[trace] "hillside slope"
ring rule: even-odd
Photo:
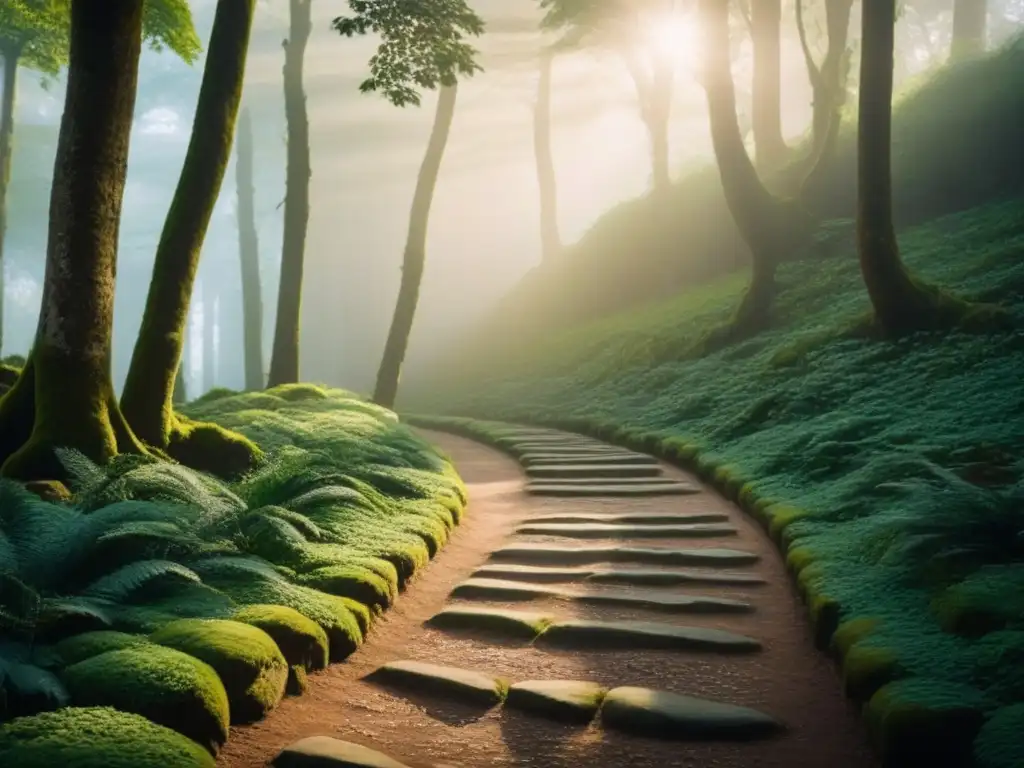
[[[828,257],[805,257],[782,268],[778,326],[752,339],[697,361],[681,355],[703,331],[726,318],[744,285],[743,277],[726,278],[669,300],[554,334],[513,354],[499,350],[448,370],[414,405],[415,409],[493,419],[579,426],[659,445],[711,469],[741,495],[763,500],[776,534],[785,535],[792,567],[801,572],[801,583],[842,607],[840,619],[865,621],[868,682],[864,696],[892,678],[911,675],[927,684],[913,694],[935,706],[972,697],[972,707],[994,717],[978,743],[983,766],[1017,766],[998,743],[1000,733],[1024,717],[1013,705],[1024,696],[1024,333],[925,335],[889,343],[859,337],[851,331],[869,307],[852,247]],[[1024,200],[1020,196],[933,221],[900,234],[906,260],[918,273],[969,297],[1001,302],[1024,326]]]

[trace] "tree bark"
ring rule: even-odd
[[[541,244],[542,248],[542,262],[549,263],[557,257],[562,249],[558,223],[556,174],[552,155],[551,136],[551,104],[552,74],[554,55],[550,50],[541,53],[537,98],[534,113],[534,144],[539,190]]]
[[[954,7],[950,58],[954,60],[981,53],[985,50],[986,44],[987,22],[987,0],[955,0]]]
[[[262,294],[259,261],[259,246],[255,218],[253,171],[253,144],[251,115],[248,109],[242,109],[236,141],[237,156],[236,173],[241,274],[245,384],[246,390],[253,391],[263,389],[262,318]]]
[[[290,0],[290,24],[289,39],[284,42],[285,58],[283,72],[286,120],[288,128],[286,186],[283,243],[276,323],[268,382],[268,387],[297,382],[299,377],[299,342],[304,253],[309,212],[309,187],[311,174],[308,119],[303,82],[304,55],[311,29],[311,0]]]
[[[894,56],[895,0],[864,0],[862,8],[862,28],[859,105],[858,150],[858,242],[861,271],[880,327],[887,333],[900,333],[919,325],[929,311],[928,295],[913,281],[901,261],[892,215],[891,144],[892,99]]]
[[[27,442],[4,462],[3,474],[24,479],[61,477],[65,473],[53,450],[58,447],[76,449],[95,462],[105,462],[119,451],[143,451],[120,413],[111,381],[111,339],[118,236],[141,47],[143,0],[119,0],[98,5],[84,0],[71,0],[70,53],[64,111],[61,122],[52,183],[46,265],[39,322],[30,361],[16,385],[4,399],[25,408],[32,402],[33,424]]]
[[[21,51],[18,46],[9,45],[0,47],[0,56],[4,65],[2,89],[0,96],[0,353],[2,353],[4,322],[5,292],[6,288],[5,275],[4,247],[7,225],[7,210],[6,199],[11,176],[11,166],[13,150],[14,114],[16,99],[17,71],[20,59]]]
[[[217,382],[216,371],[217,364],[216,345],[217,332],[216,323],[216,293],[211,275],[206,275],[202,283],[202,303],[203,307],[202,338],[202,372],[203,394],[214,388]]]
[[[418,177],[410,214],[410,220],[403,262],[401,281],[393,319],[378,372],[373,397],[374,402],[386,408],[394,408],[402,368],[414,319],[425,262],[426,236],[432,199],[452,122],[456,103],[457,85],[442,86],[440,91],[432,131]]]
[[[750,249],[753,267],[751,284],[740,306],[736,319],[737,326],[747,327],[758,322],[768,312],[774,293],[774,273],[779,254],[784,246],[781,236],[791,221],[780,202],[773,197],[762,184],[745,148],[737,117],[734,84],[732,78],[729,39],[729,13],[728,0],[700,0],[700,9],[704,27],[706,66],[704,80],[708,103],[713,147],[727,205],[742,236]]]
[[[846,102],[849,60],[848,37],[853,0],[825,0],[826,22],[828,46],[820,68],[816,64],[807,42],[803,18],[803,0],[796,0],[796,16],[800,40],[807,67],[813,95],[812,112],[812,139],[811,150],[807,160],[807,171],[802,185],[801,196],[805,201],[812,201],[818,193],[836,151],[843,108]]]
[[[255,0],[220,0],[217,6],[188,150],[157,250],[146,306],[121,400],[122,410],[137,435],[147,444],[167,449],[176,425],[173,409],[174,381],[180,366],[185,328],[204,239],[231,154],[236,117],[240,103]]]
[[[755,0],[751,5],[751,32],[753,47],[752,114],[752,127],[757,165],[763,171],[778,168],[784,163],[788,150],[782,134],[781,113],[781,0]]]

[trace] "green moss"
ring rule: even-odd
[[[995,565],[984,567],[971,574],[963,581],[947,588],[932,603],[943,627],[949,631],[968,636],[978,636],[1008,627],[1012,624],[1021,624],[1024,613],[1024,565],[1016,563],[1007,565]]]
[[[772,539],[780,545],[787,543],[785,537],[786,530],[793,522],[807,517],[808,513],[804,510],[782,504],[772,504],[765,509],[765,516],[768,522],[768,532]]]
[[[149,721],[144,717],[107,708],[67,708],[18,719],[0,727],[0,764],[22,768],[146,768],[214,768],[215,762],[212,756],[199,745],[177,732]]]
[[[979,768],[1019,768],[1024,762],[1024,702],[997,710],[983,726],[976,741],[975,752],[975,765]]]
[[[230,715],[227,692],[212,667],[186,653],[150,644],[108,651],[71,665],[61,673],[75,706],[111,706],[119,710],[135,713],[183,734],[215,754],[227,738]]]
[[[842,661],[842,670],[844,689],[848,697],[858,702],[866,702],[882,687],[904,676],[905,672],[896,654],[892,649],[861,644],[856,644],[849,649]]]
[[[390,582],[385,578],[367,568],[356,565],[332,565],[315,569],[301,576],[301,583],[312,588],[337,596],[350,598],[366,605],[380,609],[386,609],[397,594],[397,573],[394,582]]]
[[[263,451],[253,442],[241,434],[227,429],[217,424],[197,422],[178,416],[169,438],[167,453],[177,461],[192,468],[210,473],[221,478],[231,479],[239,477],[252,470],[264,457]]]
[[[71,665],[109,651],[135,647],[149,642],[147,638],[138,635],[106,630],[100,630],[79,634],[63,639],[54,646],[62,665]]]
[[[227,691],[233,724],[252,722],[261,718],[278,704],[283,695],[288,673],[288,665],[273,639],[261,629],[234,621],[216,620],[183,619],[169,624],[151,635],[153,642],[182,651],[209,664],[221,678]]]
[[[310,384],[297,383],[279,385],[268,389],[265,394],[274,396],[290,402],[298,402],[306,400],[323,400],[328,398],[327,390],[322,387]]]
[[[831,647],[840,660],[844,659],[854,645],[872,634],[879,627],[880,621],[877,617],[860,617],[843,622],[838,626],[832,638]]]
[[[292,666],[300,666],[314,672],[327,666],[329,653],[328,639],[326,634],[320,626],[293,609],[284,606],[272,605],[250,605],[242,608],[231,617],[235,621],[254,626],[264,631],[274,640],[287,662]]]
[[[293,665],[289,668],[289,672],[285,691],[287,696],[298,696],[304,694],[308,689],[308,682],[307,667],[300,665]]]
[[[885,766],[924,765],[936,768],[952,768],[970,764],[973,742],[983,722],[986,702],[981,693],[967,686],[919,678],[910,678],[888,684],[877,691],[868,702],[865,714],[869,735]]]

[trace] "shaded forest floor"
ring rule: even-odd
[[[643,308],[547,335],[541,343],[495,345],[495,352],[446,369],[408,405],[411,410],[577,427],[648,444],[701,466],[763,509],[805,587],[839,605],[842,620],[861,619],[860,629],[845,641],[860,646],[867,683],[857,695],[866,698],[891,679],[909,678],[915,700],[984,712],[987,724],[977,747],[983,766],[1014,765],[1009,736],[1024,718],[1024,482],[1024,333],[922,335],[893,342],[874,341],[857,332],[870,306],[859,275],[851,222],[836,222],[827,244],[782,267],[782,290],[773,326],[750,340],[702,358],[691,353],[704,332],[728,318],[746,281],[737,275]],[[918,274],[969,298],[1002,304],[1024,327],[1024,200],[1012,199],[939,219],[900,233],[905,259]]]

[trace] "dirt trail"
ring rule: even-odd
[[[642,768],[873,768],[876,764],[867,747],[859,720],[845,700],[833,665],[812,646],[807,622],[774,546],[738,508],[681,471],[663,465],[663,475],[701,488],[699,493],[674,496],[565,498],[524,494],[524,475],[518,464],[495,450],[463,438],[436,432],[423,434],[450,454],[469,488],[470,504],[464,521],[445,548],[414,580],[389,612],[375,625],[363,647],[346,661],[312,677],[306,695],[286,700],[264,720],[251,726],[234,728],[217,764],[226,768],[265,766],[282,748],[307,736],[326,735],[374,748],[410,766],[574,768],[583,765]],[[483,712],[436,697],[402,694],[361,680],[384,663],[410,659],[494,674],[514,682],[540,679],[593,681],[608,687],[641,686],[754,708],[784,723],[787,732],[767,740],[698,742],[651,739],[607,730],[595,722],[589,726],[567,725],[499,706]],[[619,595],[697,595],[746,601],[754,612],[739,614],[678,614],[627,605],[594,604],[551,597],[528,602],[451,600],[448,594],[503,547],[528,543],[565,547],[613,546],[652,549],[728,548],[760,554],[759,563],[717,570],[763,576],[764,584],[709,585],[695,584],[654,588],[587,584],[544,584],[588,596],[615,593]],[[445,607],[498,607],[550,614],[559,619],[634,620],[728,630],[761,641],[762,651],[745,655],[655,650],[555,649],[545,644],[451,634],[423,624]],[[637,513],[721,513],[736,534],[710,538],[615,540],[516,535],[516,527],[538,516],[632,514]]]

